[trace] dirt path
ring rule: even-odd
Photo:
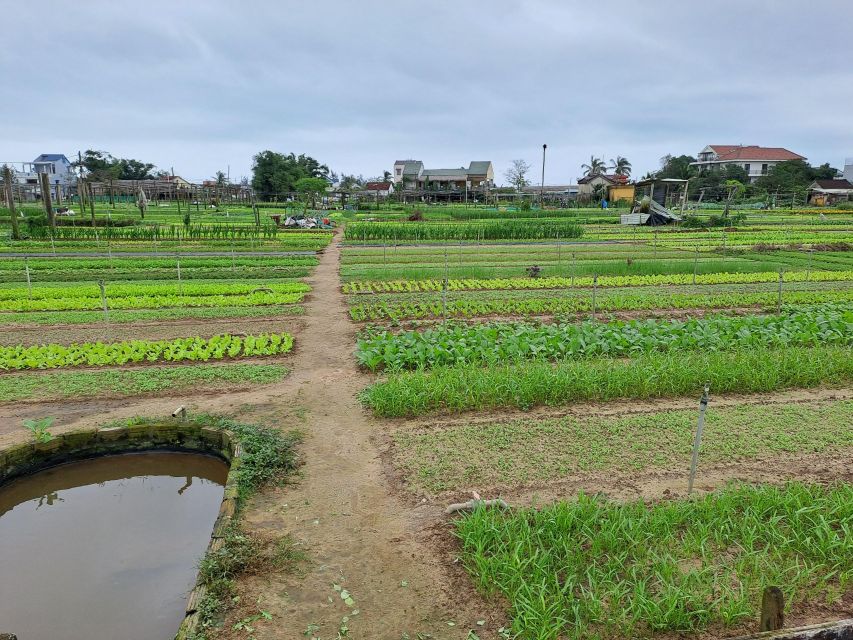
[[[349,628],[349,637],[399,640],[407,634],[413,639],[420,633],[435,638],[466,638],[469,628],[481,629],[475,622],[489,617],[475,598],[460,598],[443,566],[453,562],[428,541],[438,508],[430,504],[419,508],[407,507],[391,493],[378,447],[381,425],[365,414],[355,395],[372,380],[357,370],[353,356],[356,327],[349,321],[337,271],[340,248],[329,247],[310,281],[313,288],[312,301],[306,306],[305,329],[298,338],[299,352],[293,363],[292,395],[275,398],[251,411],[258,417],[283,418],[304,415],[306,439],[301,450],[305,463],[299,484],[262,495],[245,517],[250,528],[290,534],[305,548],[311,561],[303,575],[260,577],[248,586],[252,597],[261,597],[260,607],[277,615],[275,624],[258,628],[258,638],[337,637],[342,624]],[[335,583],[350,592],[355,604],[348,607],[334,588]]]
[[[138,415],[166,415],[182,403],[191,411],[228,414],[247,421],[257,420],[304,432],[302,476],[296,485],[261,492],[245,512],[246,528],[278,537],[288,533],[308,557],[297,573],[273,573],[240,582],[241,603],[219,637],[246,638],[245,632],[232,630],[234,621],[262,610],[272,613],[273,621],[253,623],[256,638],[336,638],[340,637],[398,640],[402,638],[468,638],[468,629],[475,629],[480,638],[492,638],[505,621],[475,594],[447,546],[450,536],[439,505],[424,503],[413,506],[396,493],[385,471],[383,425],[367,415],[355,396],[373,379],[357,369],[353,355],[356,327],[349,320],[338,274],[340,247],[333,245],[327,249],[309,282],[313,290],[296,337],[297,349],[289,364],[292,374],[281,383],[250,392],[197,396],[186,394],[173,397],[9,405],[0,406],[0,442],[27,437],[20,425],[23,418],[49,415],[56,416],[57,431]],[[355,604],[347,605],[333,585],[348,590]]]

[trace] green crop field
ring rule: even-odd
[[[348,465],[400,493],[379,506],[408,528],[417,503],[418,526],[431,532],[418,554],[465,569],[441,571],[477,613],[473,620],[441,615],[440,630],[462,639],[530,640],[727,637],[753,632],[764,587],[781,585],[791,617],[815,622],[842,616],[853,595],[852,476],[853,432],[853,211],[809,209],[757,210],[736,206],[727,220],[720,209],[696,207],[688,224],[660,228],[621,226],[618,209],[371,202],[353,197],[346,210],[324,213],[344,227],[335,231],[284,231],[268,217],[296,213],[299,203],[258,203],[260,225],[250,205],[152,203],[143,221],[132,202],[99,200],[92,211],[50,228],[32,203],[23,205],[22,240],[0,232],[0,414],[76,421],[94,404],[121,417],[171,398],[196,413],[211,407],[303,423],[309,466],[333,447],[357,446]],[[312,522],[311,535],[341,526],[334,518],[358,522],[360,509],[336,504],[328,514],[312,500],[289,500],[299,488],[282,487],[292,521]],[[357,575],[338,575],[337,558],[329,557],[336,574],[321,602],[348,606],[332,633],[344,638],[359,621]],[[233,608],[242,617],[222,623],[227,631],[252,633],[274,601],[229,596],[205,621]],[[277,505],[263,515],[286,533],[281,562],[312,556],[311,544],[297,548]],[[421,575],[395,576],[400,593],[423,597]],[[699,400],[708,388],[702,437],[697,439]],[[308,621],[296,633],[319,638],[320,626]],[[238,535],[241,545],[264,547],[266,538]],[[394,637],[442,637],[408,628]]]

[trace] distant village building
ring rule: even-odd
[[[467,168],[463,167],[456,169],[425,169],[423,162],[415,160],[397,160],[394,165],[392,179],[394,184],[405,190],[463,191],[467,189],[472,190],[486,190],[494,187],[494,169],[491,161],[472,161]]]
[[[628,183],[628,176],[616,174],[606,174],[597,172],[584,176],[578,180],[578,189],[579,195],[592,195],[598,186],[603,186],[606,190],[613,186],[624,185]]]
[[[822,179],[816,180],[809,186],[810,202],[815,205],[822,206],[834,204],[838,202],[853,201],[853,183],[846,179],[842,178],[834,179]]]
[[[365,190],[368,195],[385,197],[388,196],[394,192],[394,184],[391,182],[368,182],[365,186]]]
[[[690,164],[697,167],[700,173],[727,165],[734,165],[742,167],[747,173],[751,182],[753,182],[770,171],[774,166],[780,162],[795,160],[805,160],[807,158],[784,148],[764,147],[753,145],[708,145],[697,155],[697,161]]]
[[[53,191],[58,190],[63,197],[69,195],[71,189],[76,183],[77,178],[72,164],[64,154],[41,154],[31,162],[0,162],[0,167],[4,164],[8,165],[12,171],[14,179],[18,191],[22,197],[31,198],[40,193],[39,174],[47,174]]]

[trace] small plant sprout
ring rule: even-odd
[[[48,431],[54,422],[54,418],[49,416],[37,419],[28,419],[23,421],[23,426],[31,432],[35,441],[38,443],[43,443],[50,442],[55,437]]]

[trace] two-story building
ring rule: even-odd
[[[7,164],[12,171],[15,183],[21,188],[21,196],[31,198],[40,192],[39,174],[47,174],[53,191],[58,190],[63,197],[69,195],[71,189],[76,183],[77,178],[72,164],[64,154],[41,154],[31,162],[18,162],[0,163],[0,165]]]
[[[454,169],[425,169],[422,161],[414,160],[397,160],[394,165],[392,176],[392,180],[394,184],[405,190],[426,190],[447,191],[482,190],[492,188],[494,184],[494,170],[491,161],[471,161],[468,167],[462,167]]]
[[[751,182],[768,173],[772,167],[781,162],[795,160],[805,160],[807,158],[784,148],[764,147],[753,145],[708,145],[698,154],[696,162],[690,164],[696,166],[700,172],[721,168],[726,165],[734,165],[742,167],[747,173]]]

